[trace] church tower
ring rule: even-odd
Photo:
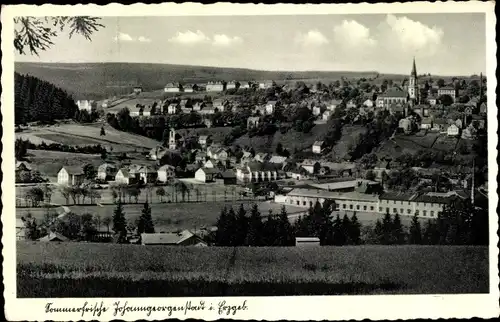
[[[172,128],[170,129],[169,138],[169,149],[174,150],[176,149],[177,145],[176,136],[176,132],[174,128]]]
[[[408,92],[410,100],[418,104],[419,102],[419,91],[417,73],[416,68],[415,57],[413,60],[413,64],[412,69],[409,80],[408,88]]]

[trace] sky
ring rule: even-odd
[[[70,39],[67,32],[59,33],[50,49],[37,55],[16,55],[16,61],[73,63],[82,62],[131,62],[179,64],[273,70],[300,71],[306,70],[325,71],[377,71],[383,73],[409,74],[414,56],[416,60],[418,74],[429,73],[436,75],[465,75],[478,74],[486,71],[485,13],[436,13],[432,14],[382,14],[249,16],[103,17],[101,22],[105,27],[94,33],[91,42],[78,35]]]

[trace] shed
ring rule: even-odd
[[[295,240],[295,246],[302,247],[316,246],[320,246],[320,239],[317,237],[296,237]]]

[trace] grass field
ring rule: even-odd
[[[360,134],[366,133],[367,129],[365,127],[358,125],[347,125],[342,127],[342,136],[338,142],[334,146],[330,155],[334,160],[340,161],[344,159],[349,150],[349,145],[353,143]]]
[[[303,248],[297,247],[284,247],[280,248],[262,247],[210,248],[73,243],[17,242],[17,296],[22,298],[31,297],[148,297],[189,296],[251,296],[381,294],[424,294],[488,293],[488,247],[446,246],[376,246]]]
[[[246,201],[239,201],[231,201],[176,203],[155,203],[151,204],[151,211],[154,224],[157,231],[173,231],[179,229],[191,229],[212,226],[215,224],[222,208],[232,206],[236,210],[242,203],[248,210],[253,204],[257,204],[262,215],[266,216],[271,208],[274,213],[279,213],[282,205],[274,203]],[[75,206],[69,206],[70,210],[77,214],[90,213],[95,214],[100,216],[101,220],[107,217],[111,217],[116,205],[105,205],[101,206],[91,205],[79,205]],[[126,204],[123,206],[126,219],[130,223],[134,223],[139,217],[143,208],[143,204]],[[43,208],[16,208],[16,218],[24,217],[29,211],[37,220],[42,221],[47,210]],[[305,209],[291,206],[286,206],[287,210],[290,214],[303,211]],[[107,229],[102,225],[101,230]]]
[[[138,150],[148,150],[161,143],[155,140],[142,136],[136,135],[131,133],[119,131],[106,124],[104,125],[106,136],[100,136],[100,129],[102,124],[95,123],[86,125],[76,124],[60,124],[52,126],[31,127],[31,128],[22,132],[16,133],[16,138],[30,139],[34,143],[40,144],[42,140],[48,143],[55,143],[71,145],[91,145],[100,144],[109,150],[111,149],[115,152],[124,152]]]
[[[328,130],[327,124],[321,124],[319,125],[315,125],[309,133],[298,132],[292,129],[284,134],[278,131],[273,136],[255,136],[251,138],[246,134],[236,140],[233,144],[243,146],[247,145],[253,147],[256,151],[260,151],[274,153],[278,144],[281,143],[286,148],[293,152],[294,148],[301,150],[306,149],[311,149],[314,142],[322,139]]]
[[[38,150],[28,150],[28,157],[31,161],[32,167],[43,175],[54,181],[57,176],[58,171],[65,165],[70,166],[82,166],[88,163],[93,164],[96,168],[103,162],[100,155],[91,154],[73,153],[56,151]]]

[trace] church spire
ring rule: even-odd
[[[415,76],[415,77],[417,76],[416,65],[415,61],[415,57],[413,57],[413,64],[411,74],[411,76]]]

